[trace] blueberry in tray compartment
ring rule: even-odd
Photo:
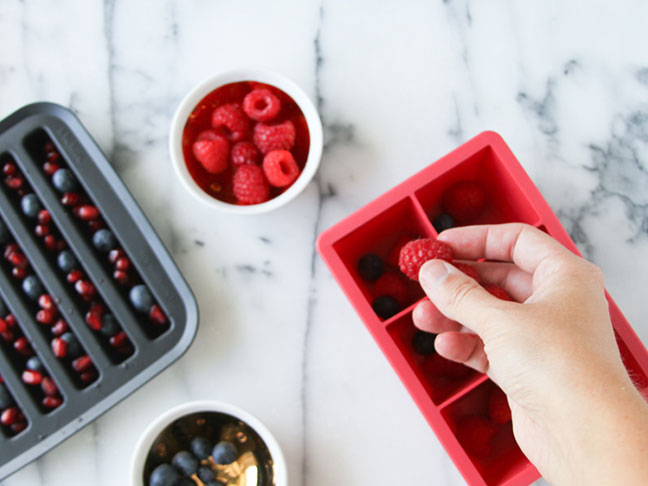
[[[25,106],[0,123],[0,349],[0,480],[51,448],[106,411],[177,359],[189,347],[197,328],[198,313],[194,297],[165,248],[118,176],[77,118],[66,109],[48,102]]]

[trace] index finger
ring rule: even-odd
[[[499,261],[512,262],[525,271],[533,274],[540,264],[547,259],[572,256],[573,254],[550,236],[542,231],[529,225],[520,223],[510,223],[508,224],[470,226],[453,228],[442,232],[437,238],[450,246],[456,259],[478,260],[482,258]]]

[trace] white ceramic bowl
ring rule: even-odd
[[[188,93],[177,108],[172,121],[169,140],[169,148],[172,161],[178,176],[190,193],[207,205],[224,212],[239,214],[260,214],[279,208],[295,198],[308,184],[316,172],[320,162],[323,145],[322,125],[315,106],[303,90],[291,80],[275,72],[256,68],[242,68],[221,73],[211,77],[200,83]],[[244,206],[226,203],[211,196],[202,190],[193,179],[186,166],[182,148],[182,134],[189,115],[201,100],[209,93],[221,86],[239,81],[256,81],[277,87],[291,97],[299,107],[304,115],[309,129],[310,146],[304,169],[297,180],[282,194],[264,203]]]
[[[131,486],[146,486],[143,481],[143,471],[151,446],[160,433],[172,422],[184,416],[201,412],[215,412],[230,415],[242,421],[252,428],[263,440],[269,451],[274,463],[274,486],[287,486],[287,472],[285,460],[279,445],[267,427],[255,417],[247,412],[233,405],[216,401],[194,401],[174,407],[157,418],[148,426],[136,445],[131,464]]]

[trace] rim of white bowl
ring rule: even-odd
[[[263,440],[269,451],[274,463],[274,486],[287,486],[287,470],[284,455],[278,443],[268,428],[258,419],[248,412],[234,405],[224,402],[208,400],[201,400],[181,404],[167,411],[154,420],[146,429],[138,441],[135,448],[131,464],[131,486],[146,486],[143,481],[143,471],[151,446],[159,434],[172,422],[186,415],[201,412],[212,412],[228,414],[242,421],[251,427]]]
[[[323,146],[323,134],[321,121],[314,104],[302,88],[290,79],[279,73],[263,68],[240,68],[230,70],[208,77],[194,87],[183,99],[178,106],[172,120],[169,139],[169,148],[171,159],[177,175],[191,194],[202,202],[213,208],[223,212],[246,215],[265,213],[283,206],[300,194],[311,180],[319,167]],[[187,119],[198,103],[208,94],[220,86],[240,81],[255,81],[275,86],[291,97],[300,108],[305,117],[309,132],[309,152],[303,171],[295,182],[282,194],[264,203],[253,205],[236,205],[221,201],[204,192],[193,179],[187,168],[182,149],[182,136]]]

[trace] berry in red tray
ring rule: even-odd
[[[483,286],[490,294],[502,300],[509,301],[513,301],[513,298],[502,288],[496,285],[492,284],[487,284]]]
[[[279,113],[281,109],[281,103],[278,97],[273,94],[269,89],[263,88],[259,88],[252,91],[246,95],[243,101],[243,109],[245,112],[251,119],[262,122],[268,122],[274,119]]]
[[[247,165],[255,165],[259,160],[259,152],[255,145],[250,142],[243,141],[235,144],[232,148],[230,154],[231,161],[234,166]]]
[[[389,296],[396,300],[401,308],[405,306],[408,300],[408,292],[406,283],[403,280],[402,276],[394,273],[385,273],[377,279],[372,292],[374,298],[385,296]]]
[[[290,152],[286,150],[273,150],[265,155],[263,162],[263,169],[266,177],[271,186],[282,187],[289,186],[298,178],[300,171],[294,158]]]
[[[453,257],[452,252],[449,246],[442,242],[431,238],[422,238],[411,241],[402,247],[399,258],[399,268],[406,276],[413,280],[418,281],[418,272],[425,262],[434,259],[441,259],[452,263]]]
[[[229,103],[221,106],[215,109],[212,115],[211,122],[213,128],[226,128],[225,133],[228,139],[234,142],[240,141],[244,139],[250,127],[250,121],[238,103]]]
[[[423,356],[427,356],[435,354],[435,349],[434,345],[436,338],[436,334],[431,333],[419,330],[414,334],[412,341],[412,347],[416,353]]]
[[[229,149],[229,143],[225,137],[216,134],[215,139],[203,140],[198,140],[193,143],[192,150],[195,157],[202,165],[205,170],[211,174],[218,174],[226,170],[228,165]]]
[[[432,223],[436,231],[439,233],[447,229],[454,227],[455,223],[454,219],[450,214],[441,212],[432,222]]]
[[[270,125],[263,123],[256,124],[253,131],[253,139],[256,146],[265,154],[274,150],[289,150],[294,146],[296,133],[295,128],[292,122],[288,120],[282,123]]]
[[[264,202],[268,199],[270,191],[268,183],[261,167],[254,165],[245,165],[239,167],[236,171],[233,178],[233,192],[238,202],[245,205],[252,204],[258,204]]]
[[[358,271],[361,278],[366,281],[375,281],[384,273],[384,262],[379,256],[372,253],[363,255],[359,260],[357,265]]]
[[[387,319],[397,314],[400,310],[400,306],[396,299],[390,296],[381,296],[374,299],[373,300],[371,305],[373,310],[379,317],[383,319]]]
[[[511,412],[505,393],[499,388],[495,387],[489,396],[488,405],[489,415],[492,421],[498,424],[505,424],[511,421]]]
[[[463,223],[477,219],[484,211],[486,204],[486,195],[484,189],[476,183],[471,181],[463,181],[455,184],[446,190],[443,195],[441,204],[444,211],[448,213],[457,221]]]
[[[473,415],[462,418],[457,427],[457,438],[469,454],[479,459],[484,459],[491,455],[492,451],[492,446],[491,441],[497,430],[497,426],[489,420],[483,417]]]

